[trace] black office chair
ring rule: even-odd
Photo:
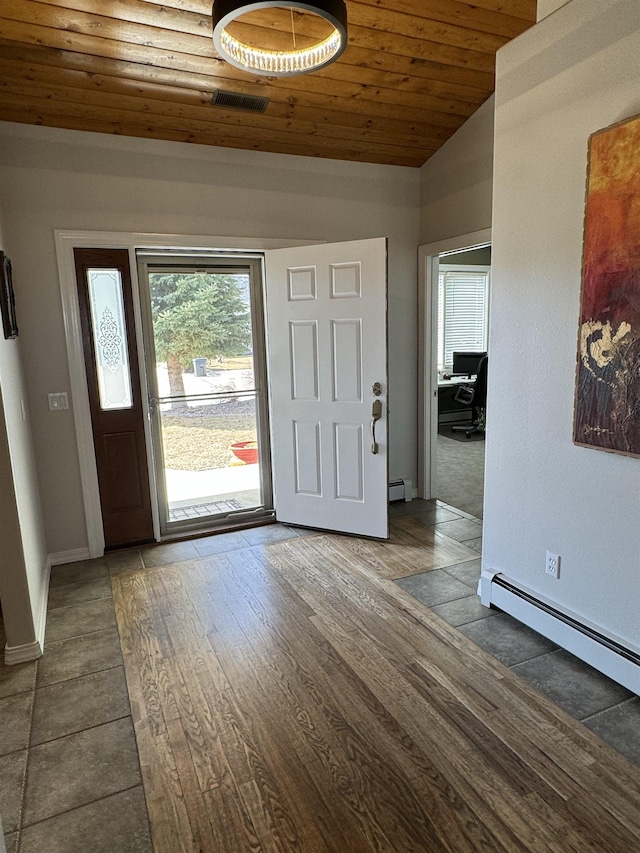
[[[484,356],[479,363],[477,376],[473,386],[462,385],[457,391],[454,399],[459,402],[472,407],[472,426],[452,426],[452,432],[465,432],[466,437],[485,432],[486,412],[488,356]]]

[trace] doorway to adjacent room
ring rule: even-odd
[[[482,393],[481,362],[487,353],[491,247],[487,246],[467,251],[444,253],[439,256],[438,273],[437,351],[436,376],[438,398],[435,497],[478,518],[483,516],[485,421],[486,393]]]
[[[484,430],[486,411],[478,419],[478,407],[474,406],[473,391],[480,362],[487,351],[491,252],[491,230],[486,229],[420,247],[420,358],[419,495],[428,499],[436,498],[476,518],[481,518],[483,513],[484,449]]]

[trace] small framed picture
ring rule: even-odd
[[[18,330],[15,311],[15,300],[12,282],[12,269],[11,262],[4,252],[0,252],[0,311],[2,315],[2,322],[5,339],[15,338],[18,334]]]

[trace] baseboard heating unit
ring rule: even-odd
[[[623,642],[603,633],[595,626],[587,624],[578,617],[560,609],[538,597],[501,574],[483,570],[479,587],[482,603],[486,606],[492,605],[507,613],[570,652],[583,661],[633,692],[640,695],[640,652],[631,648]]]
[[[407,502],[411,501],[414,496],[411,480],[403,479],[389,483],[389,494],[388,499],[390,502],[398,500],[403,500]]]

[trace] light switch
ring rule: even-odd
[[[49,407],[51,411],[65,410],[69,409],[68,396],[67,392],[48,393]]]

